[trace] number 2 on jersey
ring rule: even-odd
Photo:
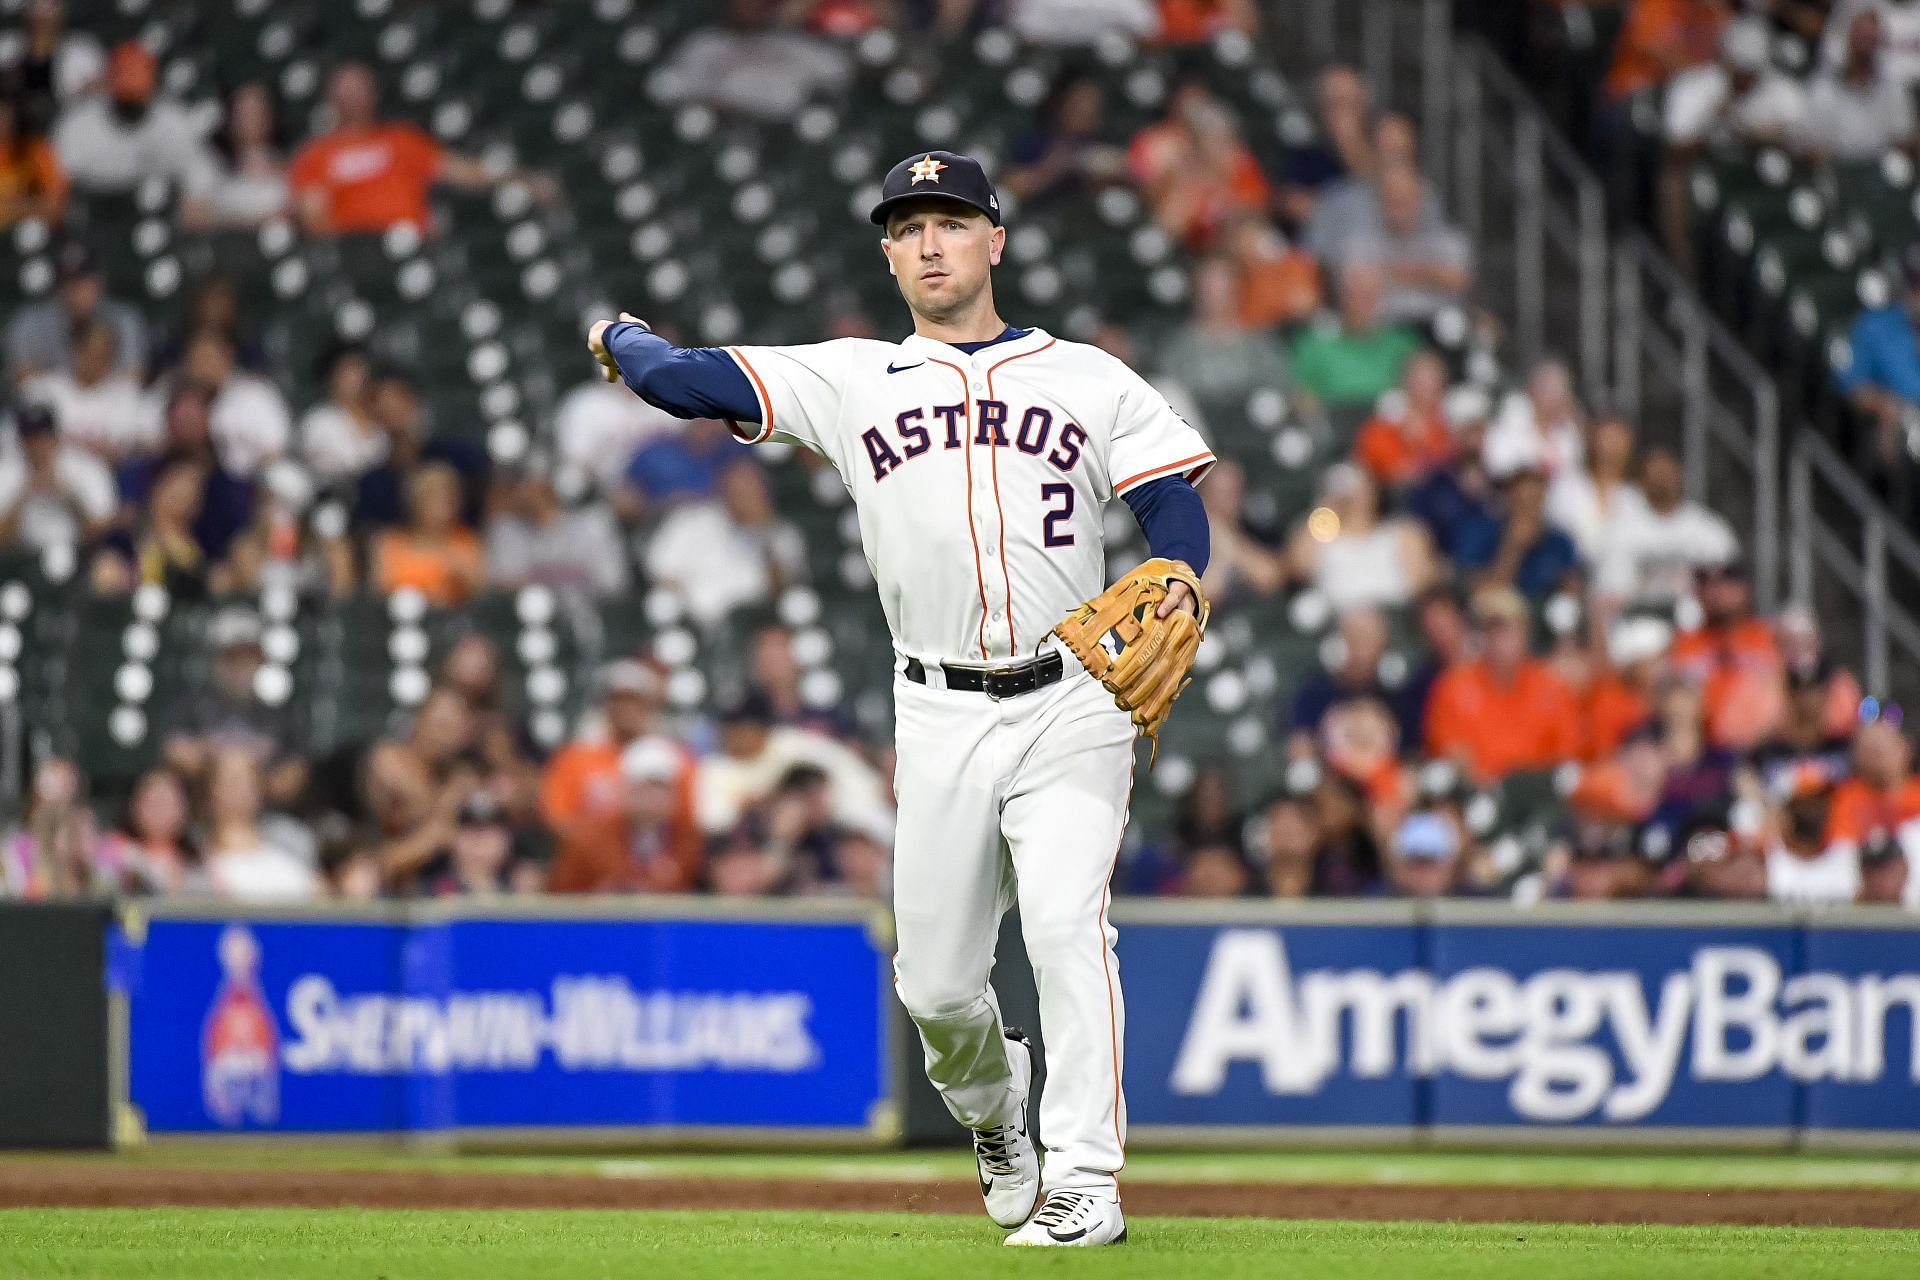
[[[1059,505],[1048,511],[1043,519],[1044,545],[1048,547],[1074,546],[1075,538],[1069,526],[1064,530],[1060,527],[1063,522],[1070,521],[1074,511],[1075,498],[1073,486],[1066,483],[1048,483],[1041,486],[1040,492],[1043,502],[1051,502],[1058,499]]]

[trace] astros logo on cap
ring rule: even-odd
[[[923,181],[940,182],[937,174],[949,166],[936,160],[929,153],[920,161],[911,166],[912,184],[916,185]]]

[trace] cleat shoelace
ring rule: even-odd
[[[1033,1221],[1043,1226],[1051,1227],[1062,1225],[1076,1212],[1090,1201],[1090,1197],[1074,1191],[1060,1191],[1048,1196],[1043,1206],[1034,1217]]]
[[[975,1131],[974,1146],[978,1160],[991,1176],[1015,1177],[1019,1171],[1013,1156],[1013,1146],[1020,1132],[1015,1126],[1003,1126],[994,1129]]]

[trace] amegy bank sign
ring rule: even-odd
[[[1698,1124],[1769,1126],[1800,1123],[1811,1086],[1879,1095],[1861,1114],[1895,1127],[1920,1127],[1920,946],[1920,934],[1851,935],[1824,966],[1795,927],[1725,938],[1718,931],[1410,925],[1354,928],[1228,927],[1211,930],[1189,966],[1151,961],[1153,971],[1192,974],[1176,1019],[1143,1007],[1126,941],[1121,945],[1130,998],[1129,1074],[1139,1123]],[[1146,981],[1163,1000],[1169,993],[1156,975]]]

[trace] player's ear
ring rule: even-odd
[[[884,236],[879,243],[880,250],[887,261],[890,275],[897,277],[897,271],[894,266],[890,251],[891,239]]]
[[[1006,241],[1006,229],[1002,226],[995,226],[991,232],[989,244],[990,265],[997,266],[1001,261]]]

